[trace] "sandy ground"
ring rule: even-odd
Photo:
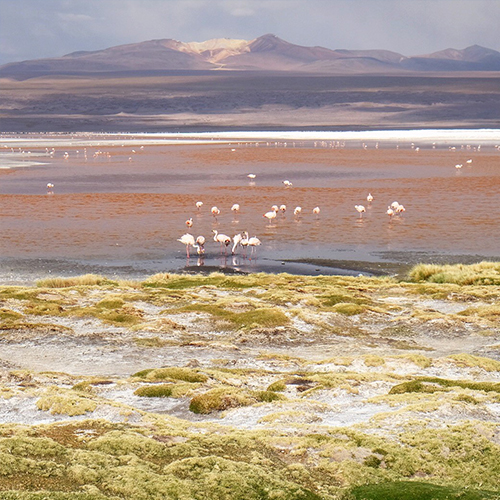
[[[375,75],[353,76],[314,76],[264,73],[214,72],[210,74],[195,74],[115,78],[104,75],[59,77],[41,77],[20,81],[2,78],[2,96],[0,103],[2,131],[115,131],[216,130],[281,130],[285,129],[344,130],[402,128],[497,128],[499,124],[498,74],[475,75],[467,74],[412,76],[387,76]]]

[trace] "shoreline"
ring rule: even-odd
[[[0,132],[0,141],[6,142],[3,146],[17,146],[23,143],[32,144],[36,142],[38,147],[47,147],[60,145],[61,141],[71,141],[69,145],[78,146],[94,144],[97,139],[101,141],[99,145],[120,145],[125,139],[132,145],[215,144],[227,144],[236,141],[249,142],[289,140],[304,141],[350,141],[354,142],[365,141],[400,142],[416,141],[429,142],[440,142],[446,144],[450,141],[480,142],[484,144],[500,144],[500,130],[489,128],[474,128],[382,129],[350,130],[276,130],[272,131],[251,129],[247,130],[240,130],[232,128],[223,131],[171,132],[63,132]],[[79,138],[74,136],[84,136]]]

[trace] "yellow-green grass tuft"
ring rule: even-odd
[[[342,303],[338,303],[332,307],[332,310],[337,313],[348,316],[358,315],[366,311],[366,307],[362,305],[353,303],[346,303],[340,302]]]
[[[443,379],[435,377],[419,377],[419,378],[393,386],[388,394],[420,393],[433,393],[456,387],[469,390],[500,393],[500,383],[488,382],[476,382],[457,380]]]
[[[258,402],[257,398],[252,397],[237,389],[231,388],[215,388],[192,398],[189,408],[193,413],[202,414],[208,414],[217,411],[221,411],[238,407],[251,405]]]
[[[88,274],[85,275],[65,278],[63,277],[48,278],[36,281],[37,288],[64,288],[80,286],[90,286],[113,285],[117,285],[117,282],[100,275]]]
[[[494,360],[494,359],[477,356],[471,354],[463,353],[458,354],[454,354],[447,357],[454,361],[458,365],[463,367],[478,368],[491,372],[496,371],[500,371],[500,361]]]
[[[267,391],[278,392],[282,392],[286,390],[286,381],[282,380],[277,380],[279,381],[274,382],[268,386]]]
[[[165,368],[151,369],[143,370],[134,374],[133,377],[141,378],[151,382],[169,380],[179,380],[192,383],[203,383],[208,380],[208,376],[193,369],[180,367],[167,367]]]
[[[38,400],[36,404],[38,409],[45,411],[49,411],[53,414],[61,414],[71,416],[85,415],[88,412],[93,412],[97,407],[97,403],[90,399],[82,396],[75,392],[58,392],[50,390]]]
[[[480,263],[468,265],[462,264],[450,265],[420,264],[412,268],[409,273],[410,280],[415,282],[426,281],[434,283],[452,283],[460,285],[500,285],[500,262],[488,262],[484,261]]]
[[[364,358],[364,364],[367,366],[372,367],[376,367],[385,365],[385,360],[381,356],[375,355],[366,355]]]
[[[155,385],[150,385],[141,387],[137,389],[134,393],[135,395],[143,397],[170,397],[172,396],[174,384],[159,384]]]

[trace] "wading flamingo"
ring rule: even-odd
[[[201,235],[196,238],[196,245],[194,245],[197,249],[198,256],[199,255],[201,255],[205,253],[204,244],[205,246],[205,241],[206,241],[204,236]]]
[[[371,194],[370,192],[367,197],[368,204],[369,202],[370,204],[373,200],[374,199],[372,195]]]
[[[222,254],[222,250],[224,246],[224,253],[226,253],[227,246],[231,243],[231,238],[228,236],[224,234],[220,233],[219,234],[217,230],[213,230],[214,236],[214,241],[218,242],[220,245],[221,254]]]
[[[199,211],[203,205],[203,202],[201,201],[197,201],[196,203],[196,207]]]
[[[256,251],[256,247],[261,245],[261,241],[255,236],[248,239],[248,246],[252,247],[251,248],[251,255],[253,255]]]
[[[217,220],[217,216],[220,214],[220,210],[217,206],[213,206],[211,209],[211,212],[215,219],[216,220]]]
[[[359,214],[362,219],[362,214],[366,212],[366,210],[364,206],[362,205],[355,205],[355,208]]]
[[[245,231],[240,242],[241,247],[242,246],[244,253],[245,257],[246,255],[246,250],[248,246],[249,240],[249,235],[247,231]]]
[[[268,212],[267,211],[264,215],[263,213],[263,217],[267,218],[269,222],[270,222],[277,217],[276,216],[277,211],[273,210],[272,210]]]
[[[191,257],[190,256],[189,253],[189,247],[190,245],[194,247],[195,245],[195,241],[194,237],[191,234],[187,233],[177,240],[186,245],[186,250],[187,258]]]
[[[191,228],[193,225],[193,219],[191,218],[187,220],[186,219],[185,223],[188,228]]]
[[[233,240],[232,254],[234,255],[237,247],[241,242],[243,239],[243,237],[241,233],[239,233],[235,235],[232,240]]]

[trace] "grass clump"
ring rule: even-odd
[[[141,397],[172,397],[174,384],[159,384],[155,385],[144,386],[139,388],[134,391],[134,394]]]
[[[217,388],[196,396],[192,398],[189,408],[193,413],[202,414],[208,414],[217,411],[222,411],[233,408],[255,404],[259,400],[246,394],[239,390],[231,388]]]
[[[407,354],[399,356],[398,357],[398,358],[402,358],[410,360],[410,361],[421,368],[427,368],[431,367],[433,362],[432,359],[427,356],[419,354],[415,354],[414,353],[410,354]]]
[[[340,302],[342,303],[338,303],[332,307],[332,310],[337,313],[344,315],[349,316],[357,315],[363,313],[367,308],[359,304],[351,303],[346,303]]]
[[[500,362],[493,359],[473,355],[464,353],[454,354],[447,357],[454,361],[458,365],[463,367],[478,368],[491,372],[496,371],[500,371]]]
[[[459,387],[465,389],[473,390],[477,391],[494,392],[500,393],[500,383],[488,382],[478,382],[444,379],[433,377],[420,377],[420,378],[393,386],[389,392],[389,394],[401,394],[414,392],[427,393],[431,393],[441,391],[447,388]]]
[[[266,391],[258,391],[254,393],[254,395],[257,399],[258,401],[263,402],[271,402],[285,399],[285,396],[276,392],[268,390],[264,390]]]
[[[88,412],[93,412],[97,407],[97,402],[73,392],[58,392],[50,390],[38,400],[36,404],[38,409],[44,411],[49,411],[53,414],[61,414],[71,416],[85,415]]]
[[[157,336],[153,337],[143,337],[139,338],[139,337],[133,339],[136,345],[140,347],[144,347],[153,348],[162,347],[169,343],[164,340],[163,340]]]
[[[498,496],[492,492],[481,490],[462,489],[453,487],[436,485],[431,483],[407,481],[396,481],[365,485],[357,487],[351,490],[352,497],[356,500],[461,500],[475,500],[498,499]]]
[[[226,309],[220,306],[211,304],[191,304],[180,309],[179,312],[205,312],[219,319],[226,321],[234,328],[238,329],[269,328],[288,325],[290,322],[289,318],[280,310],[272,308],[259,308],[252,310],[238,313]]]
[[[282,392],[286,390],[286,381],[282,380],[281,380],[274,382],[269,385],[266,391],[278,392]]]
[[[132,306],[126,303],[123,299],[115,297],[109,297],[102,300],[93,306],[72,309],[67,311],[68,314],[80,317],[91,316],[111,324],[118,326],[133,326],[140,322],[142,318],[142,313]]]
[[[409,280],[416,282],[426,281],[433,283],[452,283],[460,285],[500,285],[500,262],[488,262],[484,261],[480,263],[468,265],[463,264],[449,265],[420,264],[412,268],[409,273]]]
[[[62,277],[48,278],[36,281],[36,286],[40,288],[66,288],[80,286],[90,286],[113,285],[117,285],[117,282],[108,279],[108,278],[98,275],[90,274],[79,276],[66,278]]]
[[[385,360],[381,356],[375,355],[368,355],[364,357],[364,364],[369,367],[376,367],[385,365]]]
[[[17,320],[18,320],[23,317],[22,314],[4,308],[0,308],[0,320],[2,323],[8,321],[6,322],[11,322]]]
[[[166,367],[168,368],[150,369],[141,371],[134,374],[133,377],[141,378],[153,382],[157,381],[158,382],[166,380],[179,380],[192,383],[203,383],[208,380],[208,376],[193,369],[181,367]]]

